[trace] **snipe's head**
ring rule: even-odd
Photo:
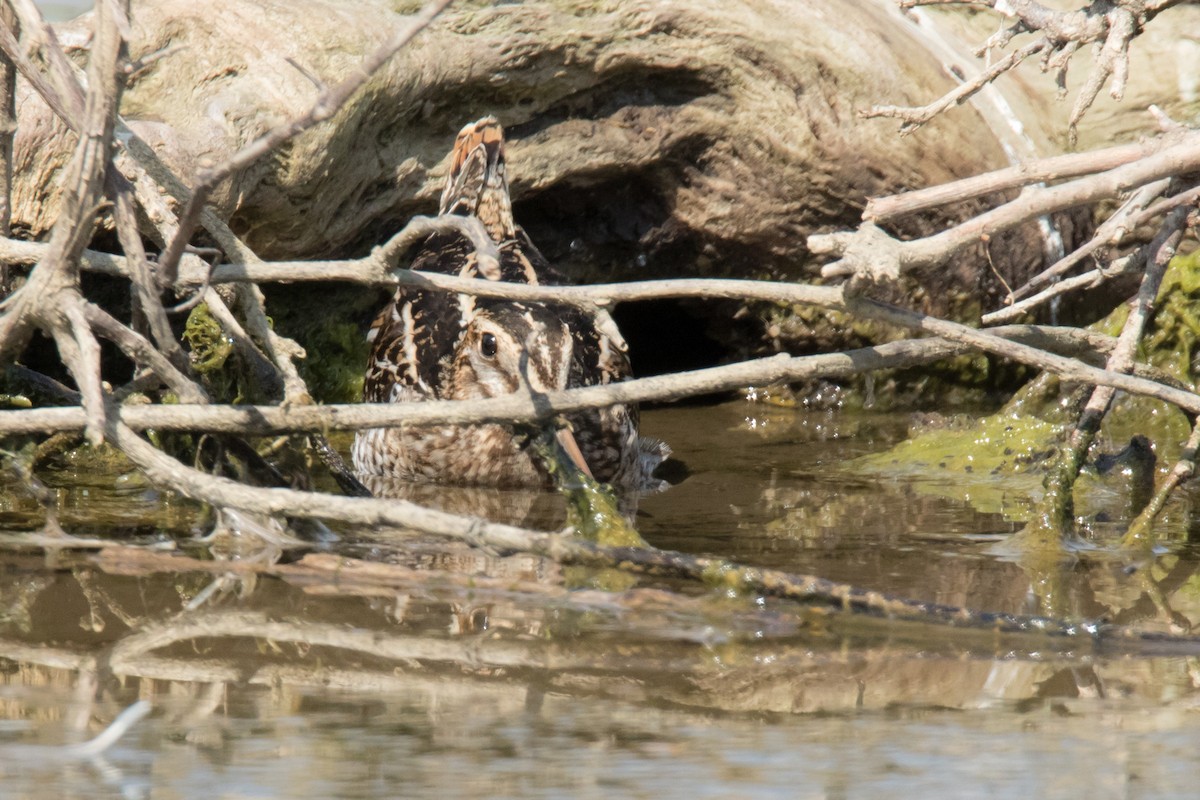
[[[535,392],[542,393],[567,389],[573,361],[573,338],[570,330],[557,313],[544,306],[535,304],[507,303],[476,309],[455,351],[452,366],[451,391],[447,399],[479,399],[511,394],[526,385]],[[570,428],[566,426],[557,428],[555,435],[567,456],[584,473],[591,477],[591,470]]]
[[[495,241],[500,242],[516,237],[506,172],[503,129],[494,117],[486,117],[464,127],[458,135],[452,152],[450,166],[441,200],[439,213],[478,217]]]
[[[526,382],[536,393],[567,389],[573,357],[573,342],[570,330],[552,310],[537,304],[506,303],[502,305],[476,309],[461,339],[454,355],[451,397],[455,399],[473,399],[499,396],[517,391]]]

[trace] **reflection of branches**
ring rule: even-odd
[[[1046,618],[973,611],[968,609],[902,599],[817,577],[749,567],[723,560],[649,548],[598,546],[571,534],[538,532],[437,511],[401,501],[325,496],[291,490],[250,487],[195,471],[166,456],[114,420],[107,431],[112,439],[153,482],[170,486],[195,499],[221,507],[241,508],[259,513],[334,520],[362,526],[413,528],[494,551],[545,556],[559,563],[707,583],[719,577],[720,583],[732,590],[923,623],[1012,632],[1035,632],[1068,638],[1097,639],[1118,646],[1120,642],[1144,643],[1144,638],[1139,632]]]
[[[31,760],[40,764],[67,761],[96,759],[129,731],[132,727],[152,710],[152,705],[147,701],[139,700],[122,711],[102,732],[86,742],[62,746],[16,745],[11,744],[0,746],[0,760]]]
[[[768,604],[637,588],[618,593],[568,588],[536,579],[421,570],[313,554],[294,564],[230,564],[232,570],[274,575],[315,593],[333,594],[342,608],[349,597],[414,597],[430,604],[431,617],[409,620],[400,629],[358,618],[352,626],[322,614],[294,618],[242,608],[182,612],[144,621],[97,652],[94,646],[38,646],[15,640],[0,640],[0,651],[18,663],[196,684],[225,684],[335,688],[361,692],[412,692],[437,687],[441,697],[452,681],[469,677],[502,685],[533,683],[565,690],[697,708],[786,712],[855,707],[859,693],[842,691],[848,671],[870,684],[873,704],[942,702],[952,704],[973,702],[997,655],[1029,675],[1029,680],[1007,682],[1013,699],[1031,696],[1057,651],[1078,658],[1083,641],[1041,634],[1004,636],[989,628],[980,635],[949,639],[924,626],[897,626],[894,619],[841,614],[818,608],[781,610]],[[124,574],[145,577],[152,572],[218,571],[222,565],[175,556],[157,555],[131,547],[102,556],[97,563]],[[449,615],[458,602],[491,606],[492,624],[486,632],[449,636],[438,611]],[[1196,650],[1196,640],[1164,638],[1129,644],[1139,652]],[[712,647],[736,643],[751,658],[714,662]],[[962,698],[946,697],[946,685],[964,684]],[[622,647],[613,649],[609,630],[619,624]],[[810,706],[796,699],[811,692],[825,699]],[[271,643],[266,650],[236,646],[246,641]],[[927,659],[938,659],[939,669],[930,671]]]

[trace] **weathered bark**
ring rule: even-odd
[[[951,180],[1007,164],[1005,148],[1025,156],[1054,152],[1065,137],[1066,110],[1045,105],[1043,84],[1010,82],[1027,139],[1017,142],[983,99],[936,120],[915,136],[897,139],[892,121],[858,119],[858,112],[878,102],[923,104],[953,85],[945,66],[961,68],[943,39],[903,18],[890,0],[696,2],[645,0],[588,4],[544,1],[502,6],[455,5],[335,117],[219,187],[214,203],[262,258],[312,258],[360,253],[435,205],[447,144],[464,121],[492,112],[508,127],[516,214],[549,256],[583,280],[662,275],[812,276],[804,237],[818,229],[854,227],[867,197]],[[207,162],[216,162],[310,104],[318,91],[312,78],[333,84],[404,19],[382,0],[278,0],[274,2],[158,0],[134,4],[133,58],[178,47],[133,77],[122,110],[130,125],[185,177]],[[992,266],[1013,285],[1043,265],[1044,242],[1034,224],[964,254],[923,280],[908,301],[938,314],[972,305],[998,290]],[[20,92],[13,225],[38,237],[46,231],[58,212],[58,178],[71,138],[26,87]],[[947,220],[924,216],[896,222],[902,235],[924,234]],[[67,46],[86,44],[70,25],[62,33]],[[953,213],[964,219],[980,207],[966,203]]]

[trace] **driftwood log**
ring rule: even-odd
[[[568,5],[542,2],[493,7],[451,6],[431,29],[390,64],[328,124],[315,127],[218,187],[213,206],[262,259],[357,256],[436,204],[447,144],[463,121],[492,112],[508,127],[516,214],[549,256],[584,281],[664,276],[811,277],[817,273],[804,243],[808,233],[856,226],[867,197],[938,184],[1007,165],[1010,153],[1026,158],[1058,152],[1064,139],[1066,109],[1048,101],[1044,75],[1004,82],[1005,107],[985,95],[929,124],[920,136],[896,138],[894,121],[860,119],[860,112],[880,102],[919,105],[953,87],[955,70],[976,69],[965,42],[978,42],[978,32],[955,15],[904,16],[890,0],[786,3],[648,1]],[[182,177],[195,174],[311,104],[321,85],[341,81],[402,19],[389,2],[324,0],[187,2],[134,3],[131,57],[146,63],[130,77],[122,106],[123,117]],[[42,237],[59,214],[61,175],[73,138],[37,95],[24,85],[19,89],[12,227],[30,237]],[[994,307],[998,274],[1015,286],[1041,264],[1046,243],[1032,222],[924,277],[909,302],[935,314]],[[968,204],[891,224],[900,235],[921,235],[980,209]],[[1187,55],[1157,43],[1151,30],[1137,42],[1186,86]],[[59,30],[68,52],[88,47],[86,17]],[[1009,107],[1025,133],[1019,138],[1001,118]],[[1102,136],[1121,125],[1101,122]]]

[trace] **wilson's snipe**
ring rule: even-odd
[[[477,399],[513,393],[527,380],[530,389],[541,392],[625,380],[631,373],[624,340],[606,311],[594,317],[571,306],[474,297],[402,286],[372,324],[368,336],[372,348],[364,384],[364,400],[371,402],[407,402],[434,399]],[[498,121],[489,117],[464,127],[456,139],[439,213],[477,216],[497,243],[501,254],[499,274],[481,274],[472,245],[457,233],[434,234],[422,244],[412,266],[417,270],[533,284],[559,284],[560,278],[513,219],[505,166],[503,134]],[[464,426],[431,426],[363,430],[354,438],[353,463],[360,473],[448,483],[505,486],[545,486],[550,482],[543,466],[527,452],[510,427],[495,423]],[[567,416],[574,436],[565,428],[558,435],[568,453],[598,480],[636,489],[658,488],[650,473],[670,452],[660,441],[639,438],[636,406],[620,405]]]

